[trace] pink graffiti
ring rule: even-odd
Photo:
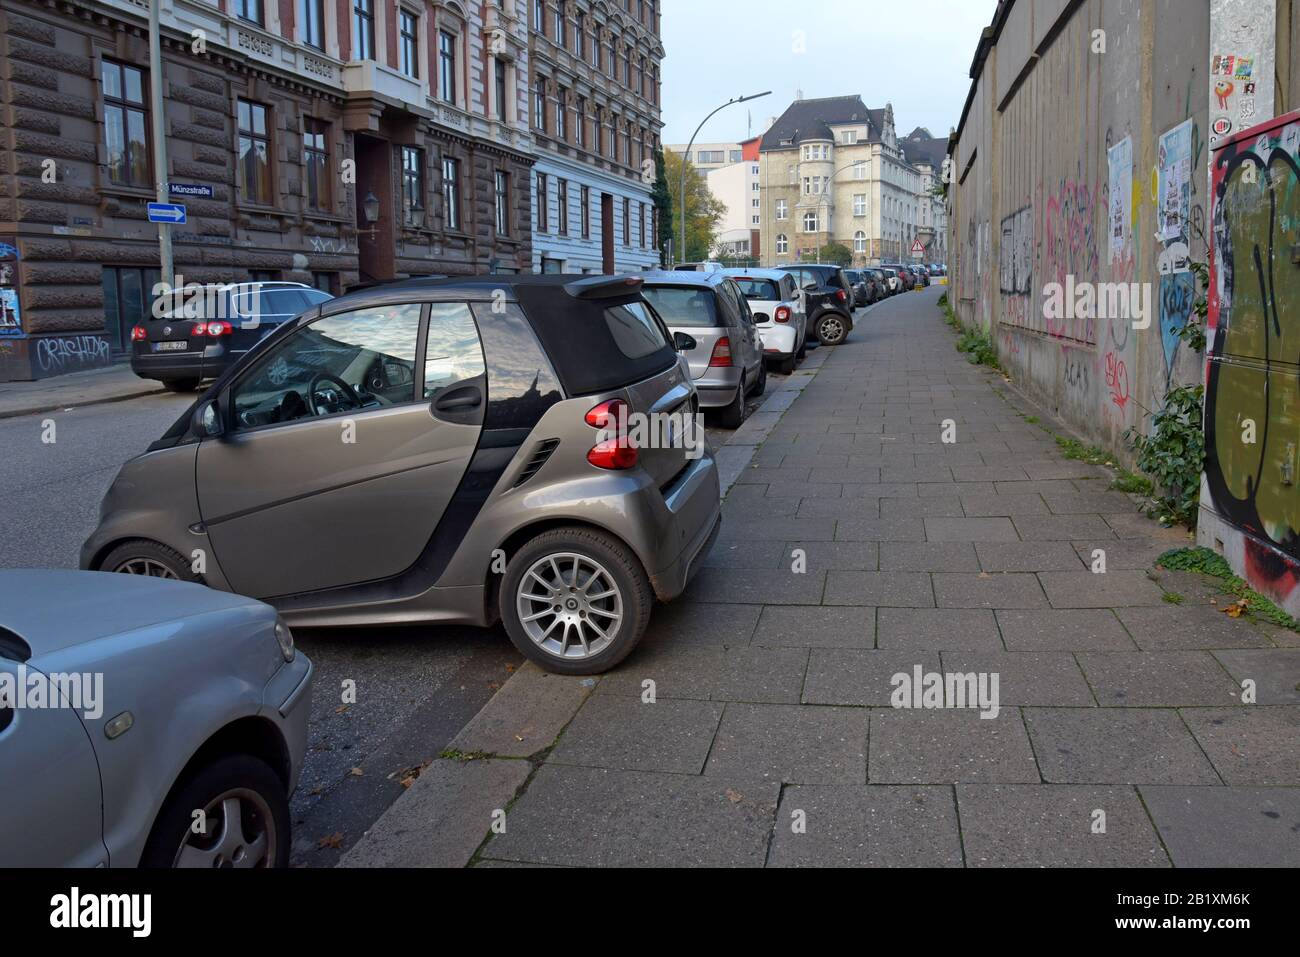
[[[1096,193],[1085,183],[1063,179],[1054,195],[1048,196],[1042,206],[1043,266],[1044,282],[1055,282],[1064,287],[1068,276],[1074,276],[1076,282],[1095,281],[1098,275],[1097,225],[1098,213]],[[1060,338],[1067,337],[1089,342],[1095,341],[1092,318],[1078,317],[1059,321],[1045,320],[1047,335]]]

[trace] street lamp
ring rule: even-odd
[[[373,241],[375,237],[376,225],[379,216],[380,206],[379,200],[371,190],[368,190],[367,194],[364,199],[362,205],[363,216],[366,223],[370,226],[369,233],[369,237]]]
[[[681,214],[681,246],[680,255],[684,258],[687,252],[686,237],[686,202],[685,185],[687,162],[690,156],[694,141],[700,131],[712,116],[729,106],[749,101],[771,95],[771,90],[763,93],[733,98],[712,111],[701,122],[692,136],[682,157],[682,163],[680,180]]]

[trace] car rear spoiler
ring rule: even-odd
[[[639,293],[644,285],[644,280],[641,276],[627,275],[589,277],[565,284],[563,288],[573,298],[587,300],[623,298]]]

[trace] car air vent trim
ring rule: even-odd
[[[535,447],[529,460],[512,488],[518,488],[530,480],[545,464],[561,443],[559,439],[549,439],[541,442]]]

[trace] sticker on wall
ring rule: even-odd
[[[1132,187],[1132,141],[1130,137],[1126,137],[1108,151],[1110,209],[1108,230],[1112,259],[1122,257],[1126,245],[1131,234],[1132,220],[1132,209],[1131,202],[1134,191]]]
[[[1210,69],[1211,114],[1210,119],[1210,146],[1214,147],[1223,138],[1231,134],[1234,127],[1249,126],[1259,113],[1260,105],[1257,100],[1257,79],[1255,75],[1256,52],[1242,53],[1218,53],[1211,56]]]
[[[22,337],[24,334],[22,329],[18,290],[13,288],[0,288],[0,337]]]

